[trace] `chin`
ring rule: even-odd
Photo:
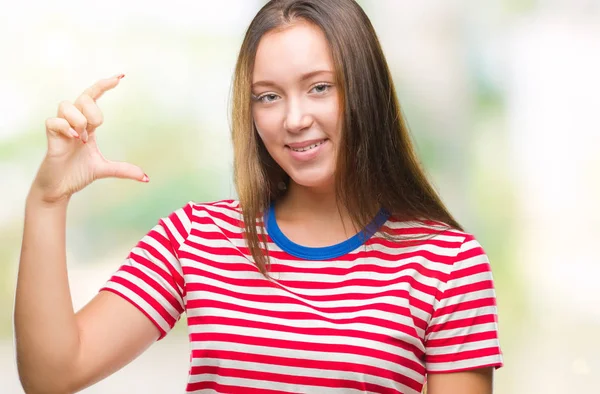
[[[311,174],[306,172],[299,174],[291,174],[290,179],[292,181],[299,186],[306,188],[315,189],[329,189],[334,186],[335,180],[333,171],[322,171],[313,171],[317,173]]]

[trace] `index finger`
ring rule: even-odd
[[[86,89],[82,94],[89,96],[95,101],[101,97],[105,92],[117,86],[119,82],[125,75],[124,74],[120,74],[113,77],[99,80],[93,85]]]

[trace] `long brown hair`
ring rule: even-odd
[[[246,241],[257,267],[266,277],[270,268],[264,225],[260,216],[283,192],[278,185],[289,178],[267,152],[254,126],[251,107],[251,83],[255,57],[260,40],[267,32],[287,27],[300,20],[312,23],[324,32],[332,52],[342,112],[342,133],[336,168],[336,192],[338,200],[349,213],[357,228],[365,228],[380,208],[384,208],[397,219],[429,219],[457,229],[462,228],[447,210],[422,170],[413,148],[408,130],[402,115],[389,69],[376,33],[366,14],[354,0],[270,0],[258,13],[252,21],[245,35],[240,51],[234,75],[232,113],[232,134],[234,150],[234,178],[243,214]]]

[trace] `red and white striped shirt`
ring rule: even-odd
[[[324,248],[308,248],[293,243],[279,230],[271,210],[265,216],[273,281],[265,279],[254,264],[242,236],[241,210],[237,201],[227,200],[208,204],[189,203],[162,220],[132,249],[126,260],[103,289],[120,295],[132,303],[154,322],[164,337],[183,313],[187,314],[191,345],[191,366],[186,393],[251,393],[272,394],[295,393],[343,394],[352,393],[420,393],[427,373],[461,371],[487,366],[501,367],[502,359],[498,338],[496,301],[491,270],[486,254],[472,235],[456,230],[439,231],[429,222],[402,222],[382,213],[372,222],[368,236],[360,234],[337,245]],[[392,242],[375,233],[381,226],[402,238]]]

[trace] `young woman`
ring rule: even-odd
[[[191,366],[187,388],[188,393],[420,393],[427,375],[429,394],[492,393],[492,371],[503,364],[498,342],[495,294],[488,260],[479,243],[454,220],[424,176],[410,142],[384,55],[368,18],[353,0],[273,0],[264,6],[251,23],[243,41],[235,73],[233,104],[233,144],[235,152],[235,180],[239,199],[207,203],[189,203],[162,219],[132,250],[120,268],[89,304],[75,314],[70,298],[65,258],[65,218],[70,197],[97,178],[118,177],[146,182],[149,178],[135,165],[108,161],[100,154],[95,137],[103,118],[95,100],[119,84],[123,75],[98,81],[73,102],[61,102],[57,117],[46,120],[48,151],[28,195],[16,300],[15,321],[19,374],[26,393],[71,393],[91,385],[123,367],[171,329],[183,312],[187,314],[191,347]]]

